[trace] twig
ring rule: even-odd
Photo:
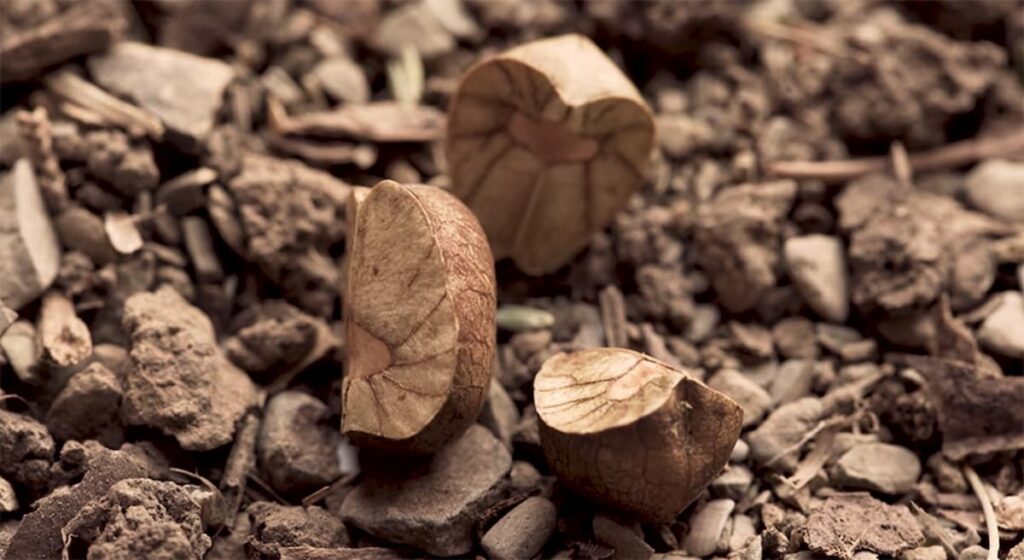
[[[600,292],[599,298],[600,311],[608,347],[628,347],[628,337],[626,331],[625,301],[621,292],[615,285],[609,285]]]
[[[949,144],[932,150],[909,155],[908,159],[910,168],[913,172],[924,172],[959,167],[979,160],[1014,154],[1024,154],[1024,134],[1017,133],[977,138]],[[887,155],[857,159],[826,161],[785,161],[769,163],[766,170],[767,174],[773,177],[799,179],[815,179],[827,182],[845,182],[870,173],[883,172],[889,169],[891,159]]]
[[[948,558],[956,558],[958,555],[957,551],[945,529],[939,523],[935,518],[920,507],[912,500],[909,504],[911,510],[915,515],[920,523],[926,536],[939,542],[939,543],[945,551]]]
[[[1000,544],[998,527],[990,497],[977,473],[968,465],[964,464],[962,468],[964,476],[966,477],[972,489],[981,503],[986,525],[986,529],[988,536],[988,549],[987,560],[998,560],[999,544]]]

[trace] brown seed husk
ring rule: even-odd
[[[476,418],[486,398],[494,356],[496,295],[493,260],[482,229],[469,210],[453,197],[436,187],[401,185],[391,180],[378,183],[359,207],[348,259],[349,276],[346,288],[346,332],[348,355],[342,389],[343,431],[358,444],[417,452],[431,452],[466,430]]]
[[[591,233],[605,226],[641,185],[654,143],[654,125],[650,110],[628,78],[588,39],[578,35],[566,35],[525,44],[479,63],[464,75],[450,108],[447,150],[454,193],[466,203],[483,223],[496,258],[511,257],[522,270],[533,275],[551,272],[567,262],[588,243]]]
[[[739,405],[684,373],[645,355],[626,349],[601,348],[554,356],[545,362],[534,382],[534,397],[540,420],[541,443],[548,462],[561,481],[581,495],[650,520],[670,521],[700,494],[727,461],[741,430],[743,412]]]

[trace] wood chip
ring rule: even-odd
[[[600,292],[599,297],[602,323],[608,347],[629,348],[629,342],[626,330],[627,322],[625,314],[625,301],[622,293],[615,285],[609,285]]]
[[[155,140],[161,140],[164,134],[164,127],[160,119],[151,112],[125,102],[68,70],[63,70],[46,77],[45,82],[48,89],[76,107],[87,111],[101,119],[101,123],[93,123],[121,128],[134,135],[145,135]]]
[[[200,217],[191,216],[181,219],[181,225],[186,249],[188,253],[196,273],[197,279],[201,282],[212,282],[223,278],[224,274],[223,269],[214,247],[210,230],[206,220]]]
[[[46,208],[31,165],[27,159],[19,159],[13,169],[0,180],[0,298],[14,310],[18,310],[39,296],[55,280],[60,265],[61,249],[48,212]]]
[[[92,340],[88,326],[77,316],[73,302],[60,292],[49,292],[42,299],[38,329],[39,344],[45,356],[56,365],[63,367],[74,366],[92,355]]]
[[[381,101],[362,105],[346,105],[332,111],[307,113],[290,117],[279,110],[277,116],[271,119],[270,126],[276,133],[294,135],[306,135],[331,138],[348,137],[377,142],[430,142],[441,139],[444,133],[445,115],[433,107],[420,105],[416,106],[406,106],[392,101]]]
[[[106,48],[120,31],[128,25],[123,14],[116,9],[117,2],[81,1],[70,4],[69,8],[58,15],[45,20],[39,25],[27,29],[16,31],[5,29],[4,36],[0,42],[0,57],[3,61],[0,73],[0,83],[30,80],[49,68],[82,55],[100,51]],[[41,5],[33,8],[41,9]]]

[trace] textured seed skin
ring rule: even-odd
[[[658,399],[646,405],[635,420],[603,429],[581,426],[577,423],[553,423],[552,409],[538,401],[541,443],[549,465],[563,483],[573,491],[595,501],[652,521],[670,521],[696,498],[725,465],[741,431],[742,410],[735,402],[692,378],[646,356],[625,349],[596,349],[575,353],[573,361],[550,359],[538,375],[538,384],[543,386],[545,377],[555,375],[554,369],[574,367],[577,390],[599,382],[610,382],[608,390],[588,397],[597,400],[611,398],[607,395],[616,391],[614,380],[601,372],[588,373],[586,363],[609,353],[631,354],[654,371],[662,370],[671,385],[661,392],[637,393],[636,398]],[[642,383],[657,383],[650,373],[638,377]],[[573,394],[571,386],[563,389],[564,394]]]
[[[346,328],[356,347],[350,348],[343,383],[343,430],[358,445],[413,452],[433,452],[465,431],[475,421],[485,401],[493,367],[495,339],[496,288],[492,257],[483,232],[472,213],[458,199],[435,187],[381,181],[361,203],[357,215],[346,283]],[[399,229],[396,222],[405,222],[406,229]]]

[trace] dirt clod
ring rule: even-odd
[[[211,538],[204,534],[200,505],[193,500],[185,488],[174,483],[141,478],[131,478],[114,483],[103,497],[84,505],[63,528],[64,533],[71,536],[71,550],[80,540],[86,545],[90,558],[118,558],[141,557],[167,560],[188,557],[202,557],[211,545]]]
[[[349,536],[342,522],[322,508],[315,506],[304,507],[298,506],[284,506],[269,502],[254,502],[246,510],[252,520],[252,535],[245,547],[254,552],[261,558],[276,558],[282,556],[280,548],[304,546],[323,548],[341,548],[349,545]]]
[[[209,450],[230,442],[233,437],[236,422],[248,407],[256,403],[256,388],[246,374],[230,363],[217,346],[212,324],[204,313],[187,302],[174,289],[163,287],[157,291],[140,293],[129,298],[125,305],[124,326],[132,340],[130,372],[125,376],[122,416],[128,423],[152,426],[174,436],[185,449]]]
[[[863,493],[837,495],[830,498],[819,508],[811,512],[803,532],[803,537],[812,551],[849,560],[858,551],[866,551],[889,556],[895,556],[924,542],[924,536],[915,519],[910,513],[906,506],[885,504]]]

